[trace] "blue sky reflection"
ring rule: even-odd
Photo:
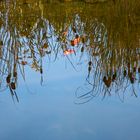
[[[102,102],[101,97],[96,97],[88,103],[82,105],[78,105],[74,104],[75,98],[74,93],[77,87],[84,84],[84,79],[86,75],[86,71],[83,67],[80,72],[76,72],[69,64],[67,70],[61,61],[56,61],[54,65],[49,68],[46,76],[46,81],[43,87],[39,86],[40,75],[28,68],[26,81],[28,83],[22,82],[17,91],[20,99],[20,103],[13,103],[9,94],[8,90],[0,95],[0,109],[1,113],[0,126],[0,140],[41,140],[45,139],[52,140],[93,140],[93,139],[100,140],[106,140],[110,139],[117,140],[139,140],[140,134],[139,132],[140,126],[139,120],[140,116],[139,108],[140,104],[139,102],[139,98],[132,97],[128,97],[123,104],[116,96],[106,97]],[[30,93],[27,89],[27,85],[30,90]],[[29,75],[32,74],[32,79]]]

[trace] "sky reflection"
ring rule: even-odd
[[[139,121],[140,114],[139,111],[139,98],[128,96],[124,103],[114,96],[108,97],[102,101],[102,97],[95,97],[93,101],[83,105],[74,104],[75,96],[74,98],[74,93],[77,87],[78,86],[83,84],[84,69],[77,75],[73,68],[65,69],[65,67],[60,67],[60,63],[55,62],[54,69],[58,69],[58,65],[60,70],[56,71],[54,76],[54,71],[48,70],[47,80],[51,79],[50,82],[42,87],[38,86],[39,82],[31,82],[36,81],[41,77],[37,72],[33,74],[30,69],[27,71],[30,76],[31,72],[33,75],[33,79],[27,77],[27,85],[30,86],[31,93],[26,89],[25,82],[17,91],[19,96],[20,102],[14,104],[6,92],[0,95],[0,106],[1,114],[0,125],[1,123],[0,132],[0,139],[6,140],[25,139],[31,140],[32,139],[36,140],[47,139],[69,140],[71,139],[75,140],[79,139],[84,140],[89,139],[87,140],[95,139],[99,140],[104,139],[113,139],[117,140],[126,139],[131,140],[133,139],[138,140],[140,136],[139,133],[140,126]],[[55,77],[55,75],[63,75],[62,76]]]
[[[125,11],[124,7],[117,7],[117,5],[92,5],[80,3],[63,3],[55,5],[47,3],[43,0],[32,2],[32,0],[24,4],[18,1],[10,2],[0,2],[0,36],[0,78],[1,89],[7,87],[6,90],[0,92],[0,140],[91,140],[139,140],[140,136],[140,125],[139,120],[140,116],[139,79],[140,74],[139,27],[137,9],[131,13]],[[19,100],[19,104],[14,95],[14,100],[12,100],[9,89],[11,82],[15,82],[16,86],[16,90]],[[79,94],[75,93],[80,86],[85,90]],[[85,104],[77,104],[82,103],[94,96],[94,98]],[[11,78],[9,83],[5,80],[10,74]],[[137,99],[132,88],[134,87],[138,97]],[[72,54],[66,55],[66,52],[71,50]],[[84,95],[92,89],[94,90],[90,94]],[[123,92],[125,87],[129,87]],[[76,95],[81,95],[81,99]],[[127,15],[132,14],[133,16]]]

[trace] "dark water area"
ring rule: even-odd
[[[140,140],[140,125],[139,121],[140,115],[140,98],[139,96],[140,86],[140,3],[138,0],[130,1],[121,0],[91,3],[92,2],[73,2],[38,0],[18,0],[14,1],[8,0],[0,1],[0,115],[0,140],[94,140],[125,140]]]

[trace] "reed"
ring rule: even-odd
[[[83,94],[79,94],[79,89],[77,90],[76,95],[79,100],[83,99],[88,101],[102,92],[104,98],[106,94],[111,95],[113,89],[119,95],[120,90],[121,91],[125,92],[127,87],[131,86],[135,96],[137,96],[134,89],[134,83],[139,82],[140,64],[140,53],[139,49],[140,45],[139,38],[140,40],[139,4],[139,0],[129,1],[131,0],[118,0],[112,2],[93,4],[83,4],[83,2],[78,2],[63,4],[61,3],[57,5],[49,4],[40,3],[37,1],[34,3],[30,2],[29,7],[27,3],[21,4],[21,1],[17,1],[15,9],[15,3],[4,3],[0,4],[0,8],[3,9],[0,14],[0,71],[1,79],[4,79],[1,85],[2,90],[9,87],[11,95],[16,97],[18,102],[16,91],[18,83],[18,77],[20,73],[25,81],[26,80],[25,73],[25,66],[28,66],[40,73],[41,77],[41,83],[43,82],[42,78],[44,70],[43,69],[43,58],[46,58],[56,60],[58,55],[61,54],[65,55],[74,53],[79,55],[79,61],[82,61],[82,56],[86,55],[88,60],[87,65],[87,77],[86,79],[88,86]],[[67,57],[74,69],[77,69],[68,55]],[[43,8],[45,4],[48,8]],[[89,91],[86,92],[87,88]]]

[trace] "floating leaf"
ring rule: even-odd
[[[12,81],[10,85],[13,90],[17,89],[16,88],[16,84],[13,82]]]
[[[70,49],[71,50],[66,50],[64,51],[64,55],[68,55],[74,53],[75,53],[75,51]]]
[[[9,74],[6,78],[6,81],[9,85],[11,78],[11,74]]]
[[[26,65],[27,63],[27,61],[21,61],[22,66],[23,65]]]
[[[14,77],[17,77],[17,73],[16,70],[13,74]]]
[[[79,38],[75,38],[74,40],[71,40],[71,46],[73,46],[77,45],[80,41],[80,37],[77,37]]]
[[[48,44],[46,42],[42,47],[43,49],[47,49],[48,48]]]
[[[62,33],[65,37],[68,33],[68,30],[67,30]]]

